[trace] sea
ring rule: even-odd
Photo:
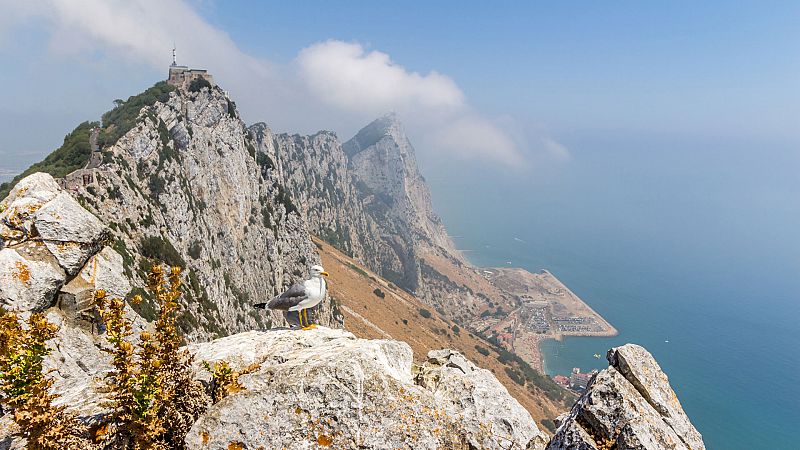
[[[546,268],[620,331],[618,336],[609,338],[569,337],[560,342],[546,340],[541,347],[547,374],[568,374],[574,366],[584,371],[606,368],[605,354],[608,348],[630,342],[647,347],[665,371],[685,410],[710,449],[797,449],[800,406],[800,146],[795,142],[644,134],[620,136],[614,133],[593,133],[562,138],[571,155],[568,161],[554,161],[541,156],[525,169],[461,169],[454,171],[434,162],[423,166],[436,208],[457,244],[474,264],[481,266],[520,266],[534,272]]]

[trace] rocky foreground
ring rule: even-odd
[[[560,417],[560,425],[548,446],[547,450],[566,449],[592,450],[597,449],[660,449],[693,450],[705,449],[702,437],[692,424],[682,408],[665,374],[650,353],[642,347],[633,344],[610,349],[607,355],[610,366],[596,375],[589,386],[587,392],[578,400],[569,413]]]
[[[246,332],[186,347],[194,357],[193,378],[208,383],[212,377],[203,363],[226,362],[239,373],[240,389],[208,408],[193,424],[184,441],[188,449],[260,449],[286,448],[389,449],[704,449],[702,438],[683,411],[663,371],[645,349],[631,344],[609,351],[609,368],[599,373],[570,412],[560,418],[560,425],[552,439],[538,429],[530,414],[508,392],[489,370],[481,369],[454,350],[432,350],[422,364],[415,364],[410,346],[402,341],[358,339],[345,330],[320,327],[312,330],[278,329]],[[44,360],[44,367],[54,381],[51,391],[59,396],[56,401],[87,424],[96,424],[113,411],[104,377],[111,369],[104,330],[94,313],[93,294],[98,288],[123,298],[131,287],[124,275],[122,257],[105,244],[108,233],[100,221],[60,188],[49,175],[37,173],[22,180],[3,203],[0,212],[0,306],[23,316],[38,311],[60,327],[56,337],[48,342],[53,352]],[[10,412],[0,418],[0,450],[25,448]],[[152,326],[129,311],[138,329]]]

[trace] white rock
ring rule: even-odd
[[[469,440],[470,445],[476,448],[491,448],[499,442],[502,448],[520,448],[543,449],[548,437],[539,431],[529,412],[513,398],[491,372],[476,366],[461,354],[451,350],[445,349],[428,352],[428,359],[419,369],[416,382],[429,390],[448,407],[450,413],[459,419]]]
[[[78,274],[61,289],[59,306],[65,310],[76,314],[92,308],[94,304],[94,294],[99,289],[104,289],[109,297],[116,298],[125,298],[132,288],[124,272],[122,256],[109,247],[104,247],[101,251],[91,257]]]
[[[61,188],[51,175],[43,172],[37,172],[24,178],[17,183],[3,202],[10,206],[18,199],[23,198],[27,198],[38,201],[40,205],[52,200],[61,190]]]
[[[7,248],[0,250],[0,303],[6,309],[12,311],[40,311],[52,305],[55,294],[65,281],[66,275],[56,261],[40,242],[28,242],[15,249]]]
[[[0,234],[6,246],[29,238],[32,231],[33,218],[36,212],[46,203],[52,200],[60,192],[60,188],[53,178],[49,174],[38,172],[21,179],[0,204]],[[14,224],[9,228],[8,224]]]
[[[610,364],[618,370],[659,413],[665,422],[671,426],[688,447],[696,450],[704,448],[702,437],[690,421],[683,409],[674,391],[671,387],[667,376],[649,352],[642,347],[634,344],[629,344],[624,346],[614,348],[609,351],[608,358]]]
[[[52,351],[44,360],[44,368],[50,375],[54,381],[51,391],[59,395],[53,404],[65,406],[68,411],[76,414],[86,421],[111,411],[108,390],[105,386],[104,376],[111,369],[110,356],[99,348],[105,342],[105,338],[70,325],[63,313],[56,309],[50,309],[46,316],[49,321],[59,326],[56,337],[47,342]]]
[[[408,345],[400,341],[355,339],[349,332],[320,327],[309,331],[276,330],[265,332],[248,332],[189,347],[195,355],[195,362],[226,360],[236,369],[248,368],[251,372],[238,378],[244,390],[228,396],[198,419],[186,437],[188,449],[225,449],[237,444],[247,448],[316,448],[323,446],[340,449],[414,448],[418,449],[460,448],[474,442],[484,449],[524,449],[537,433],[536,424],[490,373],[477,368],[465,359],[459,363],[471,373],[453,374],[439,366],[429,368],[428,372],[440,371],[443,385],[436,392],[415,384],[412,377],[412,352]],[[502,423],[504,418],[512,422],[518,440],[496,435],[495,423]],[[468,392],[457,391],[459,386]]]
[[[563,419],[547,449],[597,449],[602,448],[656,450],[664,449],[685,450],[704,450],[705,446],[700,435],[688,420],[668,382],[667,377],[649,353],[640,346],[629,344],[609,350],[608,357],[611,366],[597,374],[582,397],[575,404],[567,417]]]
[[[41,207],[35,214],[34,223],[36,229],[48,248],[58,260],[60,265],[71,275],[76,273],[88,259],[92,255],[100,249],[102,239],[106,231],[105,227],[98,218],[91,214],[66,192],[61,192],[53,199]]]

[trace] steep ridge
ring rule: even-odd
[[[343,146],[332,132],[320,132],[312,136],[273,134],[265,124],[257,124],[249,128],[255,140],[257,153],[273,161],[304,216],[312,232],[400,288],[404,289],[445,314],[464,323],[479,315],[491,302],[510,307],[514,302],[513,296],[496,289],[465,261],[452,242],[440,220],[433,210],[428,189],[417,167],[414,151],[395,115],[387,115],[369,124]]]
[[[275,170],[305,218],[310,230],[366,265],[377,270],[381,268],[386,271],[401,270],[392,249],[380,237],[380,229],[372,218],[366,214],[359,199],[352,176],[347,167],[347,159],[335,134],[325,131],[309,136],[275,134],[263,123],[258,123],[248,128],[254,138],[257,158],[274,162]]]
[[[108,137],[102,150],[102,162],[97,169],[78,171],[80,176],[67,176],[62,183],[90,211],[111,229],[110,243],[124,258],[125,272],[135,287],[133,293],[141,293],[147,268],[156,261],[183,266],[189,278],[184,297],[185,312],[180,319],[180,328],[194,340],[283,323],[283,315],[253,310],[251,303],[271,297],[306,275],[307,267],[319,261],[304,221],[286,190],[280,176],[268,160],[257,160],[252,138],[226,93],[218,87],[204,87],[195,91],[182,89],[171,90],[144,106],[133,97],[104,118],[129,117],[128,122],[106,120],[101,136],[114,136],[121,127],[130,129],[114,141]],[[326,301],[321,308],[320,323],[336,326],[339,322],[331,313]],[[146,318],[152,318],[153,308],[145,302],[137,310]],[[141,108],[134,111],[118,112],[120,108]]]
[[[350,166],[357,180],[357,185],[361,190],[367,201],[367,208],[372,210],[377,221],[385,221],[387,226],[396,226],[393,231],[413,246],[422,242],[430,246],[440,247],[452,255],[459,255],[439,218],[433,210],[429,191],[424,179],[418,169],[414,150],[395,114],[389,114],[372,122],[357,133],[355,137],[343,144],[343,149],[349,158]]]

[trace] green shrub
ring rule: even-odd
[[[262,167],[262,172],[264,169],[269,170],[274,169],[274,164],[271,158],[265,153],[258,153],[256,156],[256,160],[258,164]]]
[[[157,196],[156,197],[165,192],[166,181],[157,174],[154,174],[149,177],[148,187],[153,195]]]
[[[381,289],[377,288],[376,287],[373,291],[374,294],[378,297],[382,299],[385,298],[385,294]]]
[[[103,129],[98,139],[98,143],[102,146],[110,146],[117,142],[119,138],[125,134],[136,125],[139,114],[142,108],[154,105],[157,102],[165,103],[169,98],[169,94],[176,89],[164,81],[157,83],[140,94],[129,97],[127,101],[118,103],[116,107],[102,116],[102,123]]]
[[[477,352],[485,356],[488,356],[490,353],[491,352],[487,349],[481,346],[477,345],[475,345],[475,348]]]
[[[13,187],[23,178],[35,172],[45,172],[56,178],[60,178],[72,172],[85,166],[91,154],[89,140],[92,128],[100,125],[96,122],[87,122],[81,124],[65,137],[62,145],[50,154],[42,161],[34,164],[8,182],[0,185],[0,199],[5,198]]]
[[[211,89],[211,85],[209,81],[202,77],[198,77],[191,81],[189,87],[189,91],[195,93],[200,92],[204,87]]]
[[[287,215],[293,212],[297,212],[297,209],[288,193],[280,186],[279,187],[278,193],[276,196],[276,202],[283,204],[286,210]]]
[[[149,236],[141,239],[140,246],[141,254],[147,258],[162,262],[172,266],[186,267],[186,263],[179,253],[169,241],[159,236]]]
[[[419,309],[419,314],[424,318],[430,318],[432,315],[430,311],[426,309],[422,308]]]
[[[189,255],[190,256],[194,259],[199,259],[201,255],[202,248],[202,244],[198,241],[194,241],[190,246],[188,251]]]
[[[228,109],[228,113],[231,118],[235,119],[236,117],[237,112],[235,102],[232,101],[228,99],[227,102]]]
[[[504,369],[507,375],[515,382],[520,385],[524,385],[525,381],[521,375],[510,367],[505,367]]]

